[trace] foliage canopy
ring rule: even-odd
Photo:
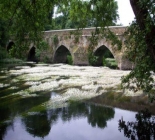
[[[129,75],[122,79],[125,86],[135,91],[141,89],[149,94],[152,89],[154,85],[154,82],[153,75],[155,71],[155,19],[154,21],[155,14],[154,1],[146,0],[141,1],[139,0],[130,0],[131,4],[132,7],[136,17],[136,20],[131,24],[126,33],[126,39],[127,55],[128,59],[134,63],[135,64],[135,68],[131,71]],[[151,98],[152,99],[155,97]]]

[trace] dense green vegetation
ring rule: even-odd
[[[98,65],[97,63],[98,63],[99,56],[97,56],[93,54],[90,53],[88,56],[90,57],[88,57],[89,59],[89,64],[93,66],[104,66],[114,69],[118,68],[117,67],[117,63],[115,59],[113,57],[107,56],[106,55],[102,57],[101,55],[102,61],[102,63]]]
[[[73,64],[73,60],[71,55],[67,55],[67,63],[71,65]]]
[[[99,0],[97,1],[79,1],[71,0],[69,5],[64,5],[63,3],[58,4],[56,10],[56,15],[53,19],[53,21],[52,25],[50,29],[68,29],[72,28],[91,27],[97,27],[102,26],[99,24],[106,24],[103,26],[112,26],[116,25],[117,11],[117,3],[112,0],[108,2],[109,1],[105,1],[103,2]],[[111,10],[115,12],[116,13],[111,13],[109,12],[108,11],[107,7],[103,7],[103,4],[107,5]],[[95,14],[98,14],[94,11],[98,11],[102,9],[106,11],[105,12],[104,14],[103,12],[97,15]],[[107,19],[104,19],[105,20],[103,21],[107,23],[100,23],[104,20],[98,20],[100,16],[100,18],[104,18],[107,16]],[[109,19],[108,20],[108,15],[105,14],[107,13],[107,12],[112,15],[109,15]],[[82,15],[79,14],[83,13],[82,14]],[[110,16],[114,16],[112,17],[110,17]]]
[[[1,47],[0,52],[0,63],[6,64],[17,63],[22,63],[23,61],[19,59],[13,58],[11,56],[7,51],[6,49]]]
[[[91,50],[88,55],[89,63],[90,65],[95,66],[104,66],[109,67],[113,69],[116,69],[117,67],[117,63],[113,55],[107,47],[103,45],[103,46],[100,47],[94,52],[92,54]]]
[[[153,77],[152,76],[155,71],[155,22],[154,18],[155,14],[154,9],[154,2],[149,0],[142,1],[138,0],[130,0],[131,4],[132,7],[136,17],[136,19],[131,25],[128,29],[126,33],[126,44],[127,50],[126,52],[127,58],[135,64],[135,67],[127,77],[123,78],[123,85],[128,88],[132,90],[136,91],[141,89],[147,93],[151,93],[150,92],[153,87],[154,83]],[[152,99],[155,97],[151,97]],[[134,85],[132,84],[135,83]]]
[[[117,63],[115,59],[113,58],[103,58],[103,66],[105,66],[115,69],[117,68]]]
[[[89,64],[92,65],[93,65],[97,62],[98,56],[96,56],[91,52],[89,52],[88,55]]]
[[[6,50],[5,48],[1,48],[0,51],[0,60],[4,59],[9,57],[9,55]]]

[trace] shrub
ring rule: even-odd
[[[2,59],[1,58],[0,63],[7,64],[16,64],[23,63],[23,61],[19,59],[13,58],[9,59],[11,58],[4,58],[6,59]]]
[[[58,36],[56,35],[54,35],[53,40],[55,46],[57,46],[59,42]]]
[[[50,61],[51,60],[47,57],[49,56],[45,56],[43,60],[44,63],[49,63]]]
[[[0,60],[7,58],[9,58],[10,57],[6,49],[1,47],[0,48]]]
[[[71,55],[67,55],[67,63],[71,65],[73,64],[73,60]]]
[[[93,65],[97,62],[98,56],[93,55],[93,53],[89,52],[88,54],[89,64],[92,65]]]
[[[103,66],[105,66],[115,69],[117,68],[117,63],[115,59],[113,58],[103,58]]]

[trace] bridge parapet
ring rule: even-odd
[[[44,33],[44,37],[49,37],[55,35],[61,36],[61,35],[65,36],[65,35],[69,36],[67,35],[73,35],[71,34],[78,31],[82,34],[80,35],[86,36],[90,36],[93,31],[94,33],[96,28],[94,27],[91,28],[85,28],[81,30],[73,29],[56,30],[52,30],[46,31]],[[127,28],[127,26],[109,26],[108,28],[117,35],[122,35],[125,31]],[[98,29],[100,29],[99,27]]]

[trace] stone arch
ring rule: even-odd
[[[103,64],[103,60],[104,56],[106,58],[115,58],[115,56],[111,50],[107,47],[104,45],[102,45],[96,48],[95,49],[93,52],[94,56],[97,56],[98,57],[97,60],[93,65],[96,66],[102,66]]]
[[[38,62],[37,58],[36,57],[36,48],[33,46],[32,46],[28,53],[27,61],[31,61]]]
[[[9,53],[9,50],[16,44],[12,41],[9,41],[8,46],[7,44],[6,48]]]
[[[67,57],[69,54],[72,58],[73,60],[73,56],[72,53],[66,46],[62,45],[60,45],[56,50],[54,54],[53,62],[56,63],[68,63],[67,58]]]

